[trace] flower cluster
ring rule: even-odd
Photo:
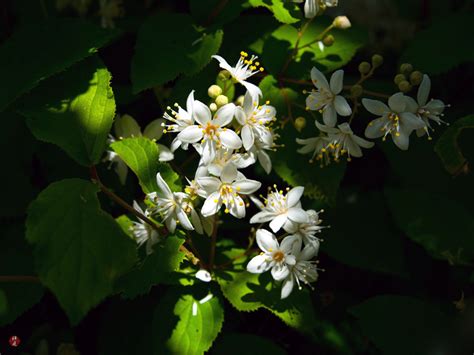
[[[287,298],[293,289],[296,283],[301,290],[301,283],[309,285],[317,280],[318,274],[317,262],[312,260],[318,254],[320,241],[316,234],[320,233],[323,228],[318,212],[311,210],[305,211],[301,206],[300,200],[304,191],[303,187],[299,186],[292,189],[287,189],[286,193],[280,189],[270,190],[263,203],[258,200],[254,200],[261,210],[251,218],[250,222],[262,224],[268,222],[271,230],[276,233],[282,229],[286,232],[280,243],[274,234],[264,229],[257,229],[256,234],[257,243],[262,252],[248,263],[247,270],[252,273],[261,273],[270,270],[274,280],[282,282],[281,298]]]

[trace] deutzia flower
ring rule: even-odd
[[[235,117],[241,126],[241,135],[244,147],[248,152],[252,147],[256,139],[260,140],[266,143],[272,143],[272,136],[267,125],[271,123],[275,119],[276,111],[274,107],[268,105],[269,101],[264,106],[259,106],[258,96],[255,100],[248,91],[245,95],[242,107],[237,107]]]
[[[413,113],[406,111],[407,107],[407,100],[403,93],[396,93],[389,98],[388,102],[388,106],[384,103],[376,100],[366,99],[362,99],[363,106],[371,113],[380,117],[370,122],[365,131],[365,136],[372,139],[382,137],[384,141],[389,133],[395,143],[401,150],[407,150],[409,146],[409,136],[413,130],[425,128],[425,124],[422,119],[418,117]]]
[[[247,266],[247,271],[254,273],[262,273],[271,269],[272,277],[277,281],[281,281],[290,275],[289,266],[295,265],[296,259],[291,253],[297,240],[292,236],[285,237],[280,244],[274,235],[266,230],[262,229],[258,229],[256,233],[256,240],[259,247],[263,252],[251,259]]]
[[[308,210],[306,212],[308,216],[308,223],[302,223],[300,224],[292,222],[288,223],[284,226],[285,231],[299,238],[303,241],[305,245],[310,245],[317,251],[319,250],[320,240],[316,236],[316,234],[321,232],[322,228],[323,229],[327,227],[320,225],[322,221],[319,217],[319,213],[314,210]]]
[[[338,0],[306,0],[305,2],[304,9],[305,17],[308,18],[312,18],[316,16],[318,12],[320,7],[333,7],[338,5]],[[293,0],[293,2],[300,3],[301,3],[305,0]]]
[[[275,186],[275,191],[269,192],[262,210],[256,214],[251,218],[250,223],[264,223],[270,221],[270,227],[275,234],[279,230],[289,221],[297,223],[308,223],[308,217],[305,211],[301,207],[300,199],[304,191],[304,187],[298,186],[288,191],[286,195],[280,190],[279,192]]]
[[[242,169],[247,167],[255,163],[255,158],[251,155],[247,153],[243,154],[237,153],[233,153],[233,150],[226,149],[222,148],[222,149],[217,150],[215,157],[206,167],[209,174],[220,177],[223,169],[229,164],[233,164],[238,169]],[[201,161],[200,165],[204,165]]]
[[[236,133],[230,129],[225,128],[233,119],[236,107],[232,102],[223,106],[216,112],[213,118],[209,107],[196,100],[193,107],[194,117],[198,125],[190,125],[180,132],[177,137],[181,141],[187,143],[196,143],[202,141],[199,149],[203,163],[207,165],[216,157],[216,150],[222,146],[229,149],[238,149],[242,147],[242,142]]]
[[[197,182],[205,192],[202,197],[206,198],[201,210],[202,216],[207,217],[216,214],[224,203],[226,208],[224,212],[232,214],[236,218],[244,218],[246,213],[245,207],[245,203],[240,195],[247,195],[251,194],[259,189],[262,184],[258,181],[247,179],[243,177],[239,178],[237,170],[234,165],[228,164],[223,170],[220,178],[212,177],[203,177],[197,178]]]
[[[151,226],[143,220],[139,218],[139,222],[132,222],[133,224],[131,229],[132,233],[135,238],[137,242],[138,246],[140,246],[146,243],[146,251],[149,256],[153,251],[152,246],[158,242],[158,238],[159,236],[157,231]],[[149,215],[148,211],[143,211],[139,205],[135,200],[133,203],[133,207],[144,216],[148,217]]]
[[[168,229],[172,234],[175,231],[178,220],[183,228],[189,230],[195,230],[183,208],[183,202],[190,198],[187,194],[180,192],[172,192],[167,184],[158,172],[156,178],[159,191],[148,194],[149,199],[156,204],[156,212],[161,214]]]
[[[211,56],[218,61],[221,68],[227,70],[235,80],[245,87],[254,100],[263,95],[259,87],[253,84],[245,81],[250,77],[264,70],[263,67],[259,67],[260,63],[255,60],[259,58],[253,54],[250,59],[247,59],[248,53],[242,51],[240,54],[240,57],[235,67],[232,67],[223,57],[216,55]]]
[[[171,132],[178,133],[182,131],[186,128],[190,126],[194,125],[193,113],[194,99],[194,89],[188,96],[186,103],[186,110],[185,110],[175,102],[175,107],[177,107],[178,111],[173,110],[172,108],[168,106],[167,109],[170,113],[164,112],[164,118],[172,123],[167,125],[164,122],[161,126],[164,127],[163,133]],[[171,145],[171,151],[175,152],[174,151],[181,146],[184,150],[188,150],[188,143],[180,141],[177,136],[173,141]]]
[[[212,278],[210,272],[204,269],[200,269],[197,273],[196,271],[195,277],[201,281],[206,282],[210,282]]]
[[[313,91],[306,99],[306,105],[309,110],[317,110],[322,112],[323,120],[325,124],[331,127],[335,126],[337,122],[337,114],[344,116],[351,116],[352,110],[347,101],[343,96],[339,95],[343,88],[343,80],[344,72],[343,70],[339,70],[333,73],[329,84],[323,73],[320,72],[317,68],[313,67],[311,71],[311,78],[317,90]]]
[[[323,136],[315,137],[304,139],[296,138],[297,143],[304,146],[296,151],[301,154],[305,154],[313,152],[312,157],[311,155],[310,163],[313,163],[316,155],[316,160],[321,161],[321,166],[328,165],[330,161],[329,153],[327,147],[330,142],[330,138],[324,135]]]
[[[295,263],[289,269],[289,276],[282,282],[281,297],[282,299],[287,298],[291,293],[294,287],[295,281],[297,284],[299,289],[302,289],[300,282],[308,285],[312,282],[315,282],[318,278],[318,269],[316,266],[316,261],[311,261],[318,252],[311,245],[307,245],[302,251],[298,247],[294,247],[292,252],[295,258]]]
[[[327,133],[330,143],[327,147],[332,154],[335,161],[338,161],[339,158],[347,154],[347,160],[350,161],[352,156],[357,157],[362,157],[362,151],[360,147],[366,148],[370,148],[374,146],[374,143],[366,140],[354,134],[350,126],[347,122],[341,124],[336,128],[323,125],[316,122],[317,128],[321,131]]]

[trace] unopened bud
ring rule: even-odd
[[[243,106],[244,99],[244,95],[240,95],[236,100],[236,104],[239,106]]]
[[[215,112],[217,109],[218,108],[216,104],[215,103],[211,103],[209,106],[210,110],[213,112]]]
[[[412,65],[408,63],[405,63],[400,66],[400,72],[404,74],[409,74],[413,71],[413,67]]]
[[[399,85],[402,81],[406,81],[407,78],[406,77],[404,74],[397,74],[394,79],[394,83],[397,85]]]
[[[363,87],[360,85],[355,85],[350,88],[351,96],[356,97],[360,97],[363,93]]]
[[[118,117],[115,121],[114,128],[117,138],[122,138],[137,137],[141,136],[141,129],[140,127],[134,118],[127,114]]]
[[[404,80],[398,84],[398,87],[401,92],[405,93],[409,92],[412,88],[412,86],[408,81]]]
[[[383,64],[384,60],[384,59],[381,55],[377,54],[376,54],[372,56],[372,66],[375,68],[379,67]]]
[[[371,69],[371,67],[370,63],[364,61],[360,63],[358,69],[361,74],[365,74],[364,75],[369,73]]]
[[[223,70],[219,72],[218,76],[218,80],[225,81],[229,79],[230,78],[230,74],[227,70]]]
[[[420,85],[423,79],[423,74],[419,71],[415,71],[410,74],[410,81],[412,85]]]
[[[145,127],[143,134],[146,138],[158,140],[162,137],[163,133],[163,129],[164,119],[156,119],[152,121]]]
[[[338,16],[334,19],[333,23],[334,27],[340,29],[347,29],[351,27],[351,23],[347,17],[345,16]]]
[[[305,129],[306,124],[306,120],[305,118],[300,116],[295,119],[294,125],[298,132],[301,132],[304,127]]]
[[[333,45],[335,41],[334,36],[329,34],[330,35],[325,36],[323,40],[324,41],[322,41],[325,46],[329,47]]]
[[[223,95],[219,95],[215,100],[217,107],[220,107],[227,104],[228,102],[228,97]]]
[[[222,94],[222,89],[220,86],[216,85],[211,85],[208,89],[208,93],[209,97],[214,99],[218,97],[218,96]]]

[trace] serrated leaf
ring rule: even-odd
[[[397,355],[402,353],[421,354],[434,352],[437,346],[433,340],[442,335],[450,328],[448,318],[435,306],[417,299],[398,295],[385,295],[372,298],[348,310],[357,318],[362,329],[366,335],[385,355]]]
[[[474,221],[472,216],[464,206],[449,198],[432,191],[419,189],[401,189],[386,190],[389,205],[393,216],[400,229],[404,231],[408,237],[425,248],[434,258],[448,261],[453,264],[466,264],[471,265],[474,260],[474,241],[466,236],[474,235]]]
[[[474,128],[474,115],[470,115],[459,119],[450,126],[437,141],[434,149],[438,155],[449,173],[455,175],[459,174],[468,163],[461,150],[458,144],[458,137],[464,129],[470,129]]]
[[[274,15],[277,20],[283,23],[288,24],[296,23],[300,20],[298,17],[299,13],[296,5],[282,0],[248,0],[250,6],[255,7],[264,7],[271,11]]]
[[[205,33],[198,32],[193,25],[191,16],[184,14],[158,14],[147,19],[139,31],[135,52],[132,62],[132,77],[133,89],[135,93],[167,82],[174,79],[180,74],[192,74],[201,70],[211,59],[211,55],[216,54],[222,41],[223,32],[219,29],[215,32]]]
[[[460,64],[474,61],[474,51],[465,49],[460,43],[470,43],[472,40],[472,24],[474,20],[474,16],[467,12],[459,12],[459,13],[441,17],[429,27],[419,32],[414,39],[409,42],[408,46],[402,56],[402,62],[407,62],[412,64],[416,68],[425,73],[434,74],[438,74],[446,72]],[[436,56],[436,60],[433,60],[433,56]]]
[[[118,31],[105,30],[97,26],[82,20],[68,18],[51,20],[41,23],[31,24],[20,29],[11,36],[0,48],[0,76],[2,80],[2,85],[0,89],[0,111],[22,94],[33,88],[41,81],[56,73],[65,69],[81,59],[91,55],[118,35]],[[35,60],[31,60],[33,54]]]
[[[27,123],[30,129],[37,139],[58,145],[80,164],[86,166],[90,166],[99,162],[106,147],[106,141],[112,125],[115,114],[115,103],[112,90],[110,85],[111,75],[98,58],[92,57],[76,65],[71,69],[44,82],[28,96],[22,104],[20,113],[27,117]]]
[[[184,354],[188,355],[197,354],[204,354],[211,346],[221,329],[224,319],[224,310],[218,297],[214,294],[209,300],[205,300],[206,294],[205,293],[199,296],[192,294],[190,290],[186,288],[176,288],[168,291],[155,309],[153,327],[155,335],[155,353],[164,354]]]
[[[159,150],[155,142],[145,137],[138,137],[134,138],[128,138],[112,143],[111,147],[137,176],[144,192],[147,193],[158,191],[158,186],[156,180],[156,175],[159,171],[163,178],[168,184],[173,191],[177,191],[181,189],[179,177],[171,168],[168,164],[159,162]]]
[[[35,265],[42,283],[52,290],[73,324],[77,324],[88,311],[113,292],[113,285],[116,279],[131,268],[136,261],[136,244],[125,235],[112,217],[101,210],[97,197],[98,187],[90,182],[78,179],[68,179],[52,184],[44,190],[30,206],[27,221],[27,239],[34,247]]]
[[[153,247],[153,253],[147,257],[142,265],[136,269],[122,277],[118,282],[118,288],[123,290],[125,298],[133,298],[148,293],[151,287],[161,283],[169,279],[173,272],[178,270],[179,266],[185,257],[184,253],[179,250],[184,240],[176,236],[168,236],[164,240]]]

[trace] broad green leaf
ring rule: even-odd
[[[299,21],[300,19],[297,17],[300,15],[296,5],[286,1],[282,0],[248,0],[250,6],[255,7],[264,7],[271,11],[274,15],[277,20],[283,23],[287,24],[291,24]]]
[[[471,27],[474,20],[474,16],[470,13],[466,12],[458,12],[460,13],[441,17],[429,27],[419,32],[409,44],[401,58],[402,62],[408,62],[414,65],[414,67],[423,72],[431,74],[439,74],[447,71],[463,63],[474,61],[474,52],[465,48],[461,43],[470,43],[472,40],[472,31]],[[437,60],[432,60],[434,55]]]
[[[224,311],[220,301],[216,295],[203,293],[198,296],[186,288],[177,288],[175,289],[170,289],[161,300],[155,310],[154,315],[153,329],[155,334],[155,353],[164,354],[204,354],[211,346],[221,329],[224,319]]]
[[[140,29],[135,50],[135,54],[132,60],[132,77],[133,89],[135,93],[167,82],[174,79],[180,74],[192,74],[199,71],[211,61],[211,55],[216,54],[222,41],[223,34],[222,30],[206,33],[197,31],[193,25],[191,16],[184,14],[168,14],[156,14],[147,19]]]
[[[95,184],[79,179],[68,179],[52,184],[42,192],[30,206],[27,221],[27,239],[34,247],[34,254],[37,272],[43,284],[52,290],[73,324],[77,324],[89,310],[113,292],[113,285],[116,279],[129,270],[136,260],[136,245],[126,236],[112,217],[101,210],[96,194],[100,190]]]
[[[434,340],[440,335],[445,335],[447,329],[450,329],[449,319],[435,306],[417,299],[398,295],[385,295],[372,298],[348,310],[357,318],[364,333],[383,353],[388,355],[433,353],[438,346]]]
[[[446,169],[450,174],[457,175],[467,166],[468,162],[462,153],[458,143],[458,137],[464,129],[474,128],[474,115],[470,115],[459,119],[450,126],[437,141],[435,147],[435,151],[442,161]]]
[[[154,192],[158,190],[156,179],[156,175],[159,171],[163,178],[168,184],[172,190],[176,191],[181,189],[178,175],[170,168],[168,164],[159,162],[159,149],[155,142],[145,137],[139,137],[135,138],[128,138],[112,143],[111,147],[137,176],[144,193]]]
[[[283,355],[288,353],[285,350],[276,344],[271,340],[263,337],[250,334],[238,333],[227,333],[218,339],[212,350],[214,354],[238,355],[242,355],[242,347],[245,343],[245,353],[248,355],[260,355],[264,354]]]
[[[168,236],[161,242],[154,246],[154,250],[152,254],[147,256],[144,262],[141,266],[122,277],[118,282],[118,288],[123,289],[125,298],[133,298],[148,293],[150,289],[153,285],[157,285],[170,278],[173,272],[177,271],[185,256],[179,249],[184,242],[184,240],[176,236]]]
[[[35,276],[33,258],[31,248],[27,243],[24,234],[24,226],[19,224],[10,226],[2,225],[2,235],[0,238],[0,269],[2,275],[9,275],[13,276],[18,275]],[[19,316],[29,309],[35,304],[39,302],[43,294],[43,288],[39,282],[23,281],[21,282],[0,282],[0,289],[0,305],[0,327],[12,322]]]
[[[68,18],[69,19],[51,20],[42,23],[27,25],[17,31],[0,47],[0,76],[2,80],[2,85],[0,89],[0,111],[22,94],[33,88],[42,80],[69,67],[76,62],[90,55],[119,35],[117,31],[105,30],[83,20]],[[64,84],[59,87],[64,89]]]
[[[408,189],[402,190],[392,189],[386,191],[389,205],[393,216],[400,229],[404,231],[409,238],[421,245],[435,258],[446,260],[453,264],[471,264],[474,260],[474,242],[470,236],[474,235],[474,222],[472,214],[467,211],[464,206],[451,199],[433,191],[418,189]]]
[[[115,112],[115,103],[112,90],[110,85],[111,75],[98,58],[93,57],[76,65],[67,71],[56,76],[44,82],[30,95],[22,103],[21,113],[27,117],[27,123],[30,129],[37,139],[58,145],[80,164],[86,166],[90,166],[99,162],[106,147],[106,141],[112,125]]]

